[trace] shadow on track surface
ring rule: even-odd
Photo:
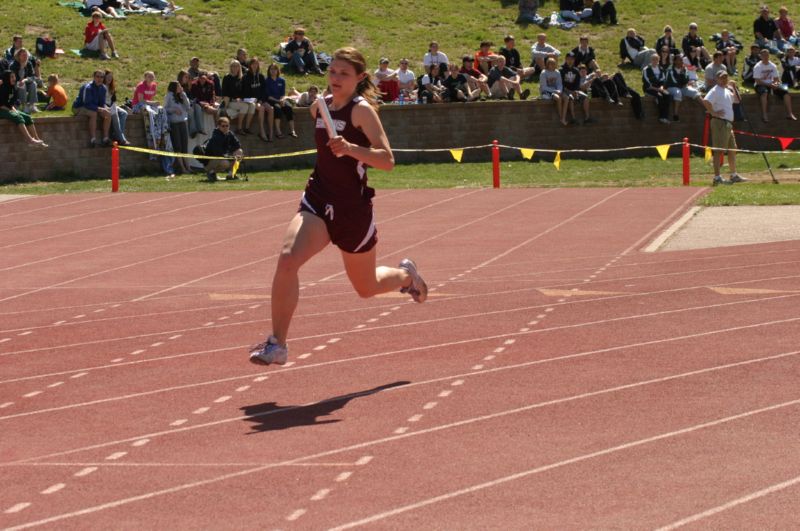
[[[241,409],[248,417],[244,421],[254,423],[250,434],[262,432],[287,429],[296,427],[327,424],[340,422],[342,419],[335,419],[319,420],[319,417],[325,417],[344,407],[353,399],[368,396],[391,388],[409,385],[410,381],[398,381],[367,390],[339,396],[323,400],[313,404],[301,406],[293,405],[280,406],[275,402],[270,402],[242,407]]]

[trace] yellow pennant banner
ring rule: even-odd
[[[658,152],[662,159],[662,160],[666,161],[670,145],[658,145],[660,146],[656,146],[656,148]]]
[[[713,154],[712,150],[710,147],[706,147],[705,150],[705,161],[707,162],[712,160]]]
[[[529,160],[531,160],[535,152],[533,149],[521,148],[520,151],[524,159]]]
[[[460,163],[462,159],[463,154],[463,150],[459,149],[451,149],[450,152],[453,157],[456,161]]]
[[[557,170],[560,170],[561,158],[561,153],[562,152],[558,151],[553,162],[553,163]]]
[[[237,173],[240,166],[240,161],[238,160],[236,160],[233,164],[231,173],[232,177],[235,177]]]

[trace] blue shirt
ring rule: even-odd
[[[268,76],[266,79],[264,88],[265,96],[276,99],[280,99],[286,95],[286,80],[280,76],[275,79]]]
[[[83,107],[91,111],[97,111],[98,107],[106,107],[106,87],[102,84],[98,85],[92,81],[83,86],[81,90],[78,98],[73,105],[74,108]]]

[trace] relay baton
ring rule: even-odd
[[[334,123],[329,110],[326,102],[324,98],[318,98],[318,110],[319,114],[322,119],[328,134],[329,138],[333,138],[337,135]]]

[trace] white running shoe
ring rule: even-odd
[[[249,359],[252,363],[264,365],[268,365],[274,363],[279,365],[283,365],[287,362],[288,354],[288,349],[287,345],[279,345],[275,336],[270,335],[264,343],[257,345],[251,350]]]
[[[426,284],[418,272],[414,261],[406,258],[401,261],[398,267],[405,270],[411,276],[412,282],[410,286],[400,289],[401,293],[409,293],[415,302],[420,303],[424,302],[427,299],[428,289]]]

